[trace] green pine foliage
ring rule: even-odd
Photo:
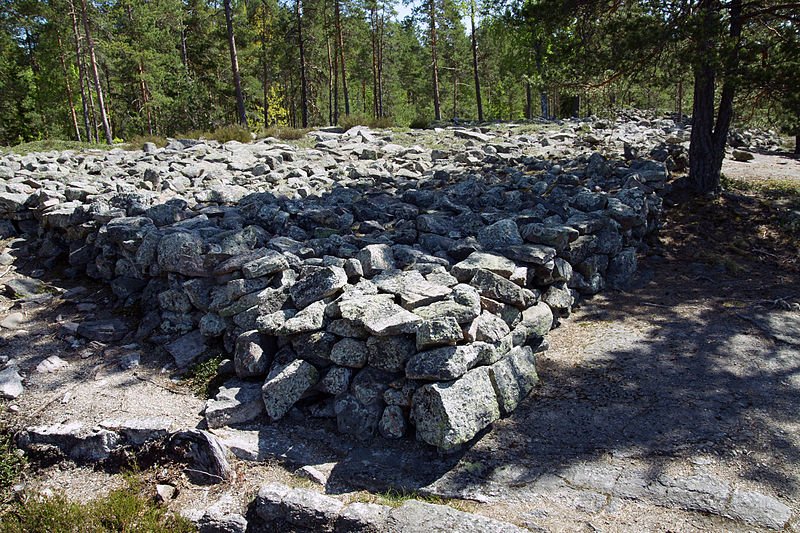
[[[476,120],[477,112],[469,18],[473,0],[410,0],[404,6],[388,0],[303,0],[299,20],[296,14],[297,0],[232,0],[233,24],[249,132],[300,127],[302,103],[298,36],[301,29],[306,58],[307,106],[310,126],[361,124],[423,125],[433,118],[433,85],[429,15],[432,1],[436,17],[441,110],[443,119]],[[639,107],[668,112],[691,113],[693,73],[700,60],[698,44],[704,34],[697,12],[700,0],[682,3],[648,0],[630,2],[537,0],[475,0],[477,55],[485,119],[498,120],[611,113],[622,107]],[[225,20],[219,1],[202,0],[89,0],[86,14],[94,39],[99,75],[113,137],[128,141],[138,136],[173,137],[187,131],[212,132],[238,122]],[[73,0],[3,0],[0,15],[0,146],[47,139],[103,142],[98,103],[89,67],[80,2]],[[746,9],[759,14],[748,16],[737,70],[737,119],[781,125],[788,134],[799,130],[798,24],[772,0],[746,2]],[[714,29],[713,63],[721,65],[734,42],[725,38],[725,16],[722,12]],[[345,112],[345,80],[350,113]],[[77,7],[73,26],[72,5]]]

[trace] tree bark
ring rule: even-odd
[[[263,112],[264,128],[269,128],[269,122],[270,118],[269,111],[269,74],[268,51],[266,42],[267,38],[267,5],[266,1],[262,0],[262,4],[263,12],[261,28],[261,40],[262,80],[263,102]]]
[[[433,94],[434,112],[435,120],[441,120],[440,99],[438,66],[437,47],[436,19],[435,6],[435,0],[429,0],[429,16],[430,42],[432,61]]]
[[[328,14],[327,10],[324,10],[325,29],[326,27],[325,35],[328,69],[328,90],[329,122],[331,126],[335,125],[334,118],[334,99],[333,95],[334,91],[334,71],[336,67],[334,62],[335,60],[332,55],[329,28]]]
[[[72,22],[73,34],[75,44],[76,62],[78,69],[80,90],[84,125],[87,141],[91,142],[92,137],[89,116],[89,109],[86,94],[86,88],[85,71],[80,43],[80,33],[74,4],[72,0],[68,0],[70,7],[70,14]]]
[[[531,120],[533,115],[532,104],[532,90],[530,81],[527,79],[525,80],[526,98],[525,115],[527,120]]]
[[[247,127],[248,123],[245,109],[237,54],[232,16],[231,0],[224,0],[224,9],[225,13],[228,42],[236,100],[238,118],[239,122],[242,126]]]
[[[471,0],[470,5],[471,38],[473,66],[473,70],[475,89],[478,118],[480,122],[484,121],[480,82],[478,64],[478,50],[477,39],[475,29],[475,0]]]
[[[698,44],[700,61],[695,70],[694,81],[694,96],[692,129],[689,152],[690,162],[690,183],[695,192],[701,194],[718,192],[720,188],[721,170],[728,133],[733,116],[733,103],[736,87],[733,77],[734,71],[738,66],[742,25],[742,0],[732,0],[728,7],[730,11],[729,24],[729,35],[733,43],[725,59],[724,68],[725,80],[721,91],[719,107],[715,122],[715,92],[717,72],[713,62],[713,29],[716,17],[720,16],[718,4],[711,0],[701,0],[700,9],[703,15],[703,38]]]
[[[345,108],[345,116],[349,116],[350,112],[350,103],[346,70],[346,64],[344,52],[343,36],[340,11],[340,0],[334,0],[335,6],[335,21],[337,36],[337,43],[339,54],[339,59],[342,77],[342,89]]]
[[[302,29],[302,0],[296,0],[295,8],[300,61],[301,91],[301,112],[302,128],[308,128],[308,92],[306,66],[305,48]]]
[[[94,42],[91,33],[90,24],[86,0],[81,0],[82,8],[82,15],[84,26],[90,63],[96,91],[100,116],[107,144],[113,144],[113,139],[107,114],[97,65]]]
[[[75,109],[72,88],[69,79],[69,72],[66,66],[63,50],[63,46],[60,34],[58,34],[57,38],[59,50],[59,59],[65,78],[65,82],[68,101],[70,111],[70,115],[74,131],[76,136],[76,140],[80,142],[81,140],[80,128],[78,124],[77,115]]]

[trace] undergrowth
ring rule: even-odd
[[[131,138],[127,141],[128,148],[134,150],[140,150],[143,148],[144,144],[150,142],[161,148],[165,147],[168,143],[167,138],[157,135],[138,135]]]
[[[270,127],[259,132],[258,137],[271,137],[283,140],[298,140],[304,137],[309,130],[308,129],[285,127]]]
[[[45,498],[30,497],[25,501],[15,503],[0,519],[0,533],[51,532],[97,533],[102,532],[187,532],[195,531],[193,524],[185,518],[170,513],[163,507],[158,506],[153,498],[147,495],[145,485],[135,475],[127,475],[126,486],[111,492],[105,497],[83,503],[77,503],[69,500],[60,494]]]
[[[352,115],[342,116],[339,120],[339,126],[346,130],[356,126],[365,126],[374,129],[385,129],[393,127],[393,120],[389,117],[381,117],[375,118],[357,114],[350,114]]]
[[[205,399],[211,398],[214,394],[220,383],[220,378],[218,375],[218,369],[219,365],[224,358],[222,355],[218,355],[196,364],[187,372],[185,379],[190,389],[198,396]]]
[[[61,151],[72,150],[76,151],[92,149],[108,150],[119,146],[104,144],[106,143],[92,143],[67,140],[53,139],[47,139],[19,144],[11,147],[4,147],[0,149],[0,153],[6,152],[22,155],[39,152]]]
[[[0,494],[4,500],[12,486],[19,478],[26,464],[24,456],[20,454],[13,442],[12,436],[8,430],[3,430],[0,434]]]

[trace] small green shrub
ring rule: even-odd
[[[230,141],[237,141],[243,143],[252,142],[252,134],[248,129],[240,125],[232,124],[233,125],[220,126],[213,131],[210,138],[214,139],[221,143],[224,143]]]
[[[0,435],[0,493],[4,493],[16,482],[26,463],[24,457],[18,453],[18,450],[14,444],[13,439],[10,433],[3,431]]]
[[[167,139],[161,136],[155,135],[138,135],[133,137],[126,143],[132,150],[141,150],[145,143],[152,142],[158,147],[161,148],[165,147],[168,143]]]
[[[220,378],[217,372],[220,363],[224,359],[222,355],[218,355],[194,365],[187,373],[185,379],[189,387],[197,396],[207,399],[213,396],[219,385]]]
[[[430,127],[430,122],[427,118],[423,117],[417,117],[410,122],[409,127],[412,129],[426,129]]]
[[[298,140],[304,137],[309,130],[300,128],[282,127],[270,127],[260,132],[259,137],[273,137],[282,140]]]
[[[114,532],[187,532],[195,531],[193,524],[186,519],[169,513],[166,509],[157,505],[154,500],[146,495],[143,483],[130,476],[124,488],[113,491],[105,497],[84,503],[71,502],[61,494],[40,500],[32,498],[27,501],[15,504],[0,520],[0,533],[45,532],[73,532],[77,533]]]

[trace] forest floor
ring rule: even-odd
[[[800,161],[784,155],[759,154],[749,163],[726,162],[725,172],[735,188],[714,199],[671,198],[666,208],[663,229],[640,265],[635,284],[627,291],[608,291],[584,303],[550,335],[551,349],[539,358],[540,387],[509,417],[498,422],[467,449],[446,457],[411,442],[343,446],[323,429],[296,428],[291,421],[278,423],[258,448],[276,458],[258,463],[236,461],[237,481],[209,488],[191,485],[175,467],[157,465],[140,473],[147,483],[170,483],[180,490],[169,506],[176,510],[204,508],[226,494],[245,503],[261,483],[273,480],[313,487],[285,465],[299,455],[329,477],[325,491],[352,500],[383,502],[405,492],[452,499],[453,506],[513,522],[536,531],[752,531],[788,510],[795,515],[788,529],[800,531],[800,304],[800,229],[786,213],[800,209]],[[23,302],[0,295],[0,319],[5,325],[0,342],[0,355],[16,358],[27,375],[25,392],[15,401],[5,403],[1,420],[10,431],[33,425],[79,420],[90,426],[108,418],[167,417],[177,429],[201,425],[204,401],[192,391],[191,383],[164,372],[167,356],[149,347],[91,344],[71,347],[67,331],[71,322],[106,313],[111,299],[105,288],[84,283],[80,306],[75,303],[76,284],[50,272],[37,296]],[[118,471],[59,462],[29,464],[17,490],[59,492],[77,501],[95,498],[125,484]],[[756,501],[731,519],[716,515],[717,497],[729,503],[739,497]],[[2,282],[30,276],[36,264],[19,264],[0,270]],[[69,364],[56,372],[35,371],[40,362],[55,354]],[[774,188],[746,185],[763,179],[798,180],[795,187]],[[119,365],[139,353],[139,366]],[[287,436],[309,440],[286,446]]]

